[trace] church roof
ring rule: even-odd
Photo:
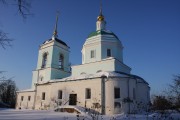
[[[115,37],[115,38],[119,40],[119,38],[112,32],[108,30],[98,30],[93,32],[92,32],[88,35],[88,39],[89,38],[99,35],[111,35]]]
[[[63,41],[57,38],[55,38],[55,42],[56,41],[61,44],[68,47],[66,43]],[[53,38],[49,39],[48,42],[52,40],[52,39]],[[44,41],[43,43],[44,45],[47,41]]]
[[[36,90],[34,89],[30,88],[32,89],[28,89],[16,91],[17,92],[34,92]]]
[[[84,80],[96,78],[99,78],[105,76],[108,78],[111,77],[117,77],[126,78],[139,79],[143,81],[143,83],[148,84],[144,79],[136,75],[128,74],[123,72],[115,71],[101,71],[103,72],[99,72],[94,74],[84,74],[77,76],[72,76],[60,79],[51,80],[45,83],[58,82],[65,82],[69,81]]]
[[[56,41],[68,47],[66,43],[61,40],[57,38],[55,38]]]

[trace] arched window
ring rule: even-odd
[[[47,64],[47,53],[44,53],[43,55],[42,64],[42,68],[45,68]]]
[[[59,63],[58,64],[60,69],[64,69],[64,56],[61,54],[60,53],[59,59]]]

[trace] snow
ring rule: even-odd
[[[77,118],[77,114],[71,113],[57,112],[46,110],[24,110],[6,109],[0,109],[0,120],[78,120]],[[99,119],[97,120],[145,120],[147,119],[147,115],[144,114],[144,115],[133,114],[129,115],[121,114],[117,114],[119,115],[98,115]],[[162,116],[161,114],[157,113],[152,113],[149,115],[148,116],[148,120],[160,120],[158,119],[165,120],[169,120],[171,116],[173,119],[174,120],[180,120],[180,113],[174,112],[170,114],[167,115],[169,116]],[[78,115],[79,120],[92,120],[92,118],[90,115],[86,114],[80,114]],[[116,119],[113,119],[114,118]]]
[[[108,78],[109,77],[129,77],[126,75],[122,74],[110,71],[101,71],[103,72],[99,72],[95,74],[84,74],[77,76],[72,76],[61,79],[57,79],[48,81],[48,82],[52,82],[65,81],[70,81],[83,79],[87,79],[100,77],[105,76]]]
[[[33,89],[24,89],[26,90],[15,91],[18,92],[32,92],[36,90]]]
[[[55,110],[59,108],[61,109],[66,108],[72,108],[79,112],[81,115],[86,115],[85,108],[84,108],[80,106],[72,106],[67,105],[63,106],[58,106],[58,107],[53,110]]]

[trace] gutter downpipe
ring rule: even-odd
[[[35,110],[36,97],[37,93],[37,83],[35,83],[35,91],[34,98],[33,109]]]
[[[105,115],[106,111],[105,108],[106,110],[105,102],[106,98],[105,97],[105,80],[107,77],[106,76],[102,76],[101,83],[101,107],[102,105],[101,110],[102,115]]]

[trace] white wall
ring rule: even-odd
[[[131,70],[131,68],[130,68],[121,62],[111,57],[100,61],[99,61],[88,63],[85,64],[72,66],[72,76],[78,76],[82,73],[84,72],[88,74],[95,74],[96,72],[100,70],[105,71],[117,71],[124,72],[129,74]]]
[[[34,98],[35,92],[31,91],[27,91],[23,92],[17,92],[17,98],[16,105],[16,109],[33,109],[34,102]],[[30,101],[28,100],[28,96],[32,96],[31,97]],[[21,100],[21,96],[25,97],[24,98],[23,101]]]
[[[92,107],[92,103],[97,102],[99,102],[101,105],[101,98],[100,93],[101,95],[101,89],[100,85],[101,83],[101,79],[99,78],[92,80],[83,80],[75,81],[63,82],[53,83],[45,85],[41,85],[37,86],[37,92],[36,103],[36,109],[41,109],[41,108],[45,109],[44,106],[45,104],[46,106],[48,105],[52,108],[56,106],[55,101],[58,101],[57,97],[58,95],[58,90],[62,90],[63,91],[63,95],[62,104],[68,103],[65,105],[67,105],[70,103],[68,102],[69,98],[69,94],[77,94],[77,105],[80,106],[85,106],[85,100],[86,102],[86,106],[87,108],[91,108]],[[91,99],[85,99],[85,89],[87,88],[91,88]],[[41,100],[42,94],[42,92],[45,92],[46,94],[46,100]],[[99,110],[100,112],[100,109]]]
[[[69,105],[69,95],[72,94],[77,94],[77,106],[80,106],[85,107],[85,103],[87,108],[92,108],[93,104],[94,103],[98,103],[102,106],[102,99],[105,100],[105,108],[106,114],[119,114],[123,112],[126,113],[130,112],[131,113],[136,111],[137,112],[138,111],[137,107],[137,103],[143,102],[141,103],[145,105],[149,102],[149,89],[150,91],[148,84],[144,84],[142,79],[135,79],[127,77],[108,77],[110,78],[105,78],[105,98],[102,97],[102,78],[94,78],[88,79],[76,80],[70,81],[72,80],[62,81],[60,80],[48,83],[43,84],[39,84],[37,87],[37,93],[35,101],[35,109],[53,109],[58,106],[56,105],[57,101],[61,102],[63,106],[64,105]],[[32,108],[33,104],[33,102],[32,101],[28,103],[30,107],[27,107],[27,96],[30,95],[34,95],[34,93],[32,92],[18,92],[17,104],[16,108],[22,107],[23,108]],[[85,99],[85,89],[90,87],[91,91],[91,99]],[[120,98],[115,99],[114,96],[114,89],[115,87],[120,88]],[[62,90],[63,92],[63,99],[59,100],[58,99],[58,90]],[[120,109],[115,109],[114,107],[114,103],[118,101],[121,105]],[[124,103],[124,99],[128,97],[133,101],[129,103]],[[46,99],[42,101],[42,92],[45,92]],[[133,98],[133,88],[135,88],[135,98]],[[19,100],[22,95],[25,96],[23,101]],[[101,112],[102,108],[101,107],[97,109],[94,110]],[[145,108],[141,108],[139,109],[143,109]],[[21,106],[20,104],[21,101]]]
[[[118,39],[111,35],[96,35],[98,36],[91,37],[87,39],[86,40],[83,46],[82,51],[82,64],[93,62],[99,61],[103,59],[106,59],[107,57],[107,49],[111,49],[112,58],[113,57],[117,59],[122,62],[123,62],[123,47],[121,43]],[[95,50],[96,52],[96,57],[94,58],[90,58],[90,52],[91,50]]]

